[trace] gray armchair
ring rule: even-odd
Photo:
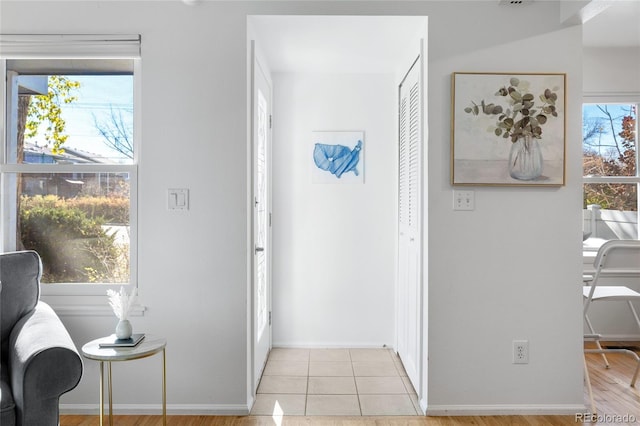
[[[1,339],[0,358],[0,426],[54,426],[59,424],[59,399],[62,394],[76,387],[82,375],[83,367],[81,358],[65,327],[50,306],[39,300],[42,265],[39,255],[34,250],[0,254],[0,335]]]

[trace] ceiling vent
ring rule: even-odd
[[[533,3],[534,0],[499,0],[499,5],[504,6],[524,6]]]

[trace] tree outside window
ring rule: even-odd
[[[637,120],[638,104],[603,104],[584,104],[583,109],[583,165],[584,187],[583,208],[588,210],[590,226],[589,230],[593,237],[608,239],[638,239],[638,185],[640,181],[638,173],[638,143]]]
[[[39,253],[43,261],[43,283],[89,283],[122,284],[131,282],[131,213],[132,179],[136,179],[133,151],[133,73],[111,73],[107,67],[96,74],[95,67],[101,61],[94,61],[92,72],[87,74],[80,72],[70,75],[55,72],[58,64],[55,60],[33,60],[38,69],[38,76],[28,74],[24,61],[6,61],[15,97],[8,96],[7,106],[11,117],[17,117],[14,136],[7,139],[8,154],[5,159],[4,184],[9,197],[2,200],[10,219],[1,232],[13,233],[16,238],[3,238],[5,249],[32,249]],[[46,82],[34,91],[32,84],[39,79]],[[114,97],[118,91],[129,94],[123,98]],[[49,73],[42,72],[48,66],[52,67]],[[12,241],[15,247],[5,247]]]

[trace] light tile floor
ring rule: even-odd
[[[399,357],[391,349],[296,349],[274,348],[270,353],[259,387],[251,415],[287,415],[326,416],[330,415],[353,416],[418,415],[420,411],[416,394],[409,380]]]

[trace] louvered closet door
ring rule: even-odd
[[[422,91],[420,83],[420,60],[418,59],[412,66],[399,87],[399,161],[398,216],[399,220],[398,269],[398,351],[408,375],[415,389],[419,391],[420,387],[422,347],[422,301],[421,258],[421,223],[422,213],[421,205],[422,159]]]

